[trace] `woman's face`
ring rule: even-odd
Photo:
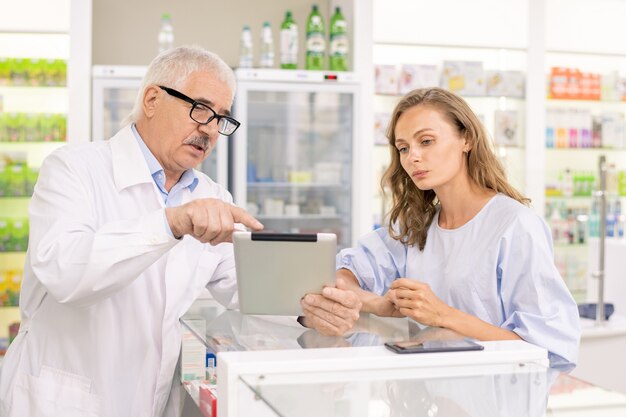
[[[437,190],[453,183],[455,179],[467,175],[465,153],[469,147],[454,125],[436,107],[425,105],[417,105],[404,112],[398,120],[395,129],[395,145],[399,153],[400,161],[404,169],[420,190]]]

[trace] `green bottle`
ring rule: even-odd
[[[318,6],[313,4],[311,13],[309,16],[307,21],[306,44],[306,58],[305,69],[310,70],[324,70],[325,50],[325,36],[324,25],[322,17],[318,10]]]
[[[330,44],[329,67],[331,71],[348,71],[348,59],[349,43],[347,33],[347,24],[345,19],[341,12],[340,7],[336,7],[335,12],[331,19],[330,28]]]
[[[280,38],[280,64],[282,69],[297,69],[298,53],[298,28],[292,16],[291,11],[287,11],[285,18],[281,25]]]

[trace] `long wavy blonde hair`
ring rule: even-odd
[[[417,245],[421,251],[425,247],[428,229],[434,217],[438,201],[434,190],[420,190],[401,165],[399,153],[395,145],[395,131],[398,120],[407,110],[415,106],[431,106],[441,112],[457,128],[460,135],[466,139],[470,149],[467,153],[467,168],[470,179],[479,186],[508,196],[528,206],[531,201],[508,183],[504,169],[498,160],[491,146],[491,142],[481,122],[464,100],[454,93],[437,87],[413,90],[403,97],[395,107],[387,131],[391,156],[391,162],[381,180],[382,191],[389,190],[392,195],[392,207],[389,212],[389,234],[395,239],[412,246]]]

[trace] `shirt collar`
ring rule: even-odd
[[[164,171],[157,159],[147,146],[137,130],[135,123],[131,123],[131,129],[138,143],[142,153],[147,163],[150,173],[157,184],[162,186],[165,182]],[[188,187],[193,192],[199,181],[193,169],[188,169],[182,175],[178,182],[183,187],[181,188]],[[161,175],[161,180],[157,180],[159,172]]]

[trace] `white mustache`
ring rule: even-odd
[[[209,136],[195,136],[184,141],[185,146],[186,145],[192,145],[200,147],[205,151],[208,149],[210,141],[208,137]]]

